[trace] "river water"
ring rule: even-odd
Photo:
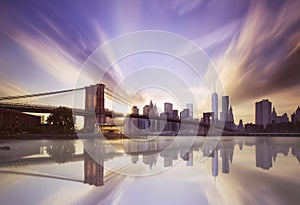
[[[220,138],[160,137],[155,139],[113,140],[95,139],[73,140],[44,140],[0,141],[0,204],[141,204],[221,204],[258,204],[283,205],[300,203],[300,137],[224,137]]]

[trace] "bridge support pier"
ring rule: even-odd
[[[105,85],[101,84],[95,84],[97,85],[92,85],[88,87],[85,87],[85,94],[86,92],[85,99],[85,110],[87,114],[84,118],[84,130],[88,132],[94,132],[95,128],[95,124],[104,124],[105,122],[104,93]]]

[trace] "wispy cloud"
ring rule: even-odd
[[[236,34],[227,48],[224,54],[219,57],[216,61],[217,66],[221,70],[220,75],[226,90],[236,102],[265,96],[288,88],[292,86],[299,85],[299,73],[297,69],[299,62],[294,60],[299,57],[299,27],[300,13],[295,11],[300,9],[300,2],[292,1],[287,1],[277,8],[270,8],[266,3],[260,2],[255,2],[249,6],[248,13],[245,19],[244,25],[240,32]]]

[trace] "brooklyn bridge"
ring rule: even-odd
[[[64,94],[73,94],[76,92],[84,92],[85,96],[84,103],[84,108],[70,107],[74,116],[82,116],[84,120],[83,130],[89,133],[95,132],[95,126],[99,126],[101,131],[118,131],[119,134],[125,131],[124,130],[126,117],[130,122],[138,127],[134,122],[137,120],[142,119],[149,120],[150,116],[135,114],[121,113],[111,110],[105,108],[105,99],[108,99],[112,101],[129,107],[134,106],[132,102],[108,88],[103,84],[96,84],[89,86],[71,89],[40,93],[12,96],[0,97],[0,108],[29,113],[50,113],[60,106],[43,102],[41,104],[41,100],[37,103],[29,99],[47,99]],[[167,117],[166,119],[159,116],[151,116],[151,123],[162,124],[161,122],[166,122],[161,126],[165,126],[169,123],[175,124],[178,131],[180,127],[186,126],[188,130],[192,126],[195,131],[189,134],[205,135],[209,134],[209,130],[213,127],[214,133],[233,132],[233,129],[224,128],[224,123],[216,121],[214,121],[212,112],[204,113],[202,120],[191,120]],[[139,132],[135,134],[140,134]]]

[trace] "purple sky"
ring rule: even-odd
[[[49,91],[74,87],[82,65],[88,57],[94,50],[107,41],[126,33],[143,30],[159,30],[171,32],[181,35],[194,42],[206,52],[214,64],[224,87],[225,94],[229,95],[234,109],[236,121],[241,118],[246,122],[253,121],[254,107],[254,102],[268,97],[273,103],[279,115],[285,112],[290,115],[300,103],[299,95],[300,78],[300,2],[293,0],[279,0],[259,1],[241,0],[237,1],[229,0],[220,1],[216,0],[193,0],[189,1],[179,0],[162,1],[158,0],[118,0],[90,0],[86,1],[70,0],[33,1],[29,0],[1,0],[0,7],[0,96]],[[209,103],[204,109],[211,109]]]

